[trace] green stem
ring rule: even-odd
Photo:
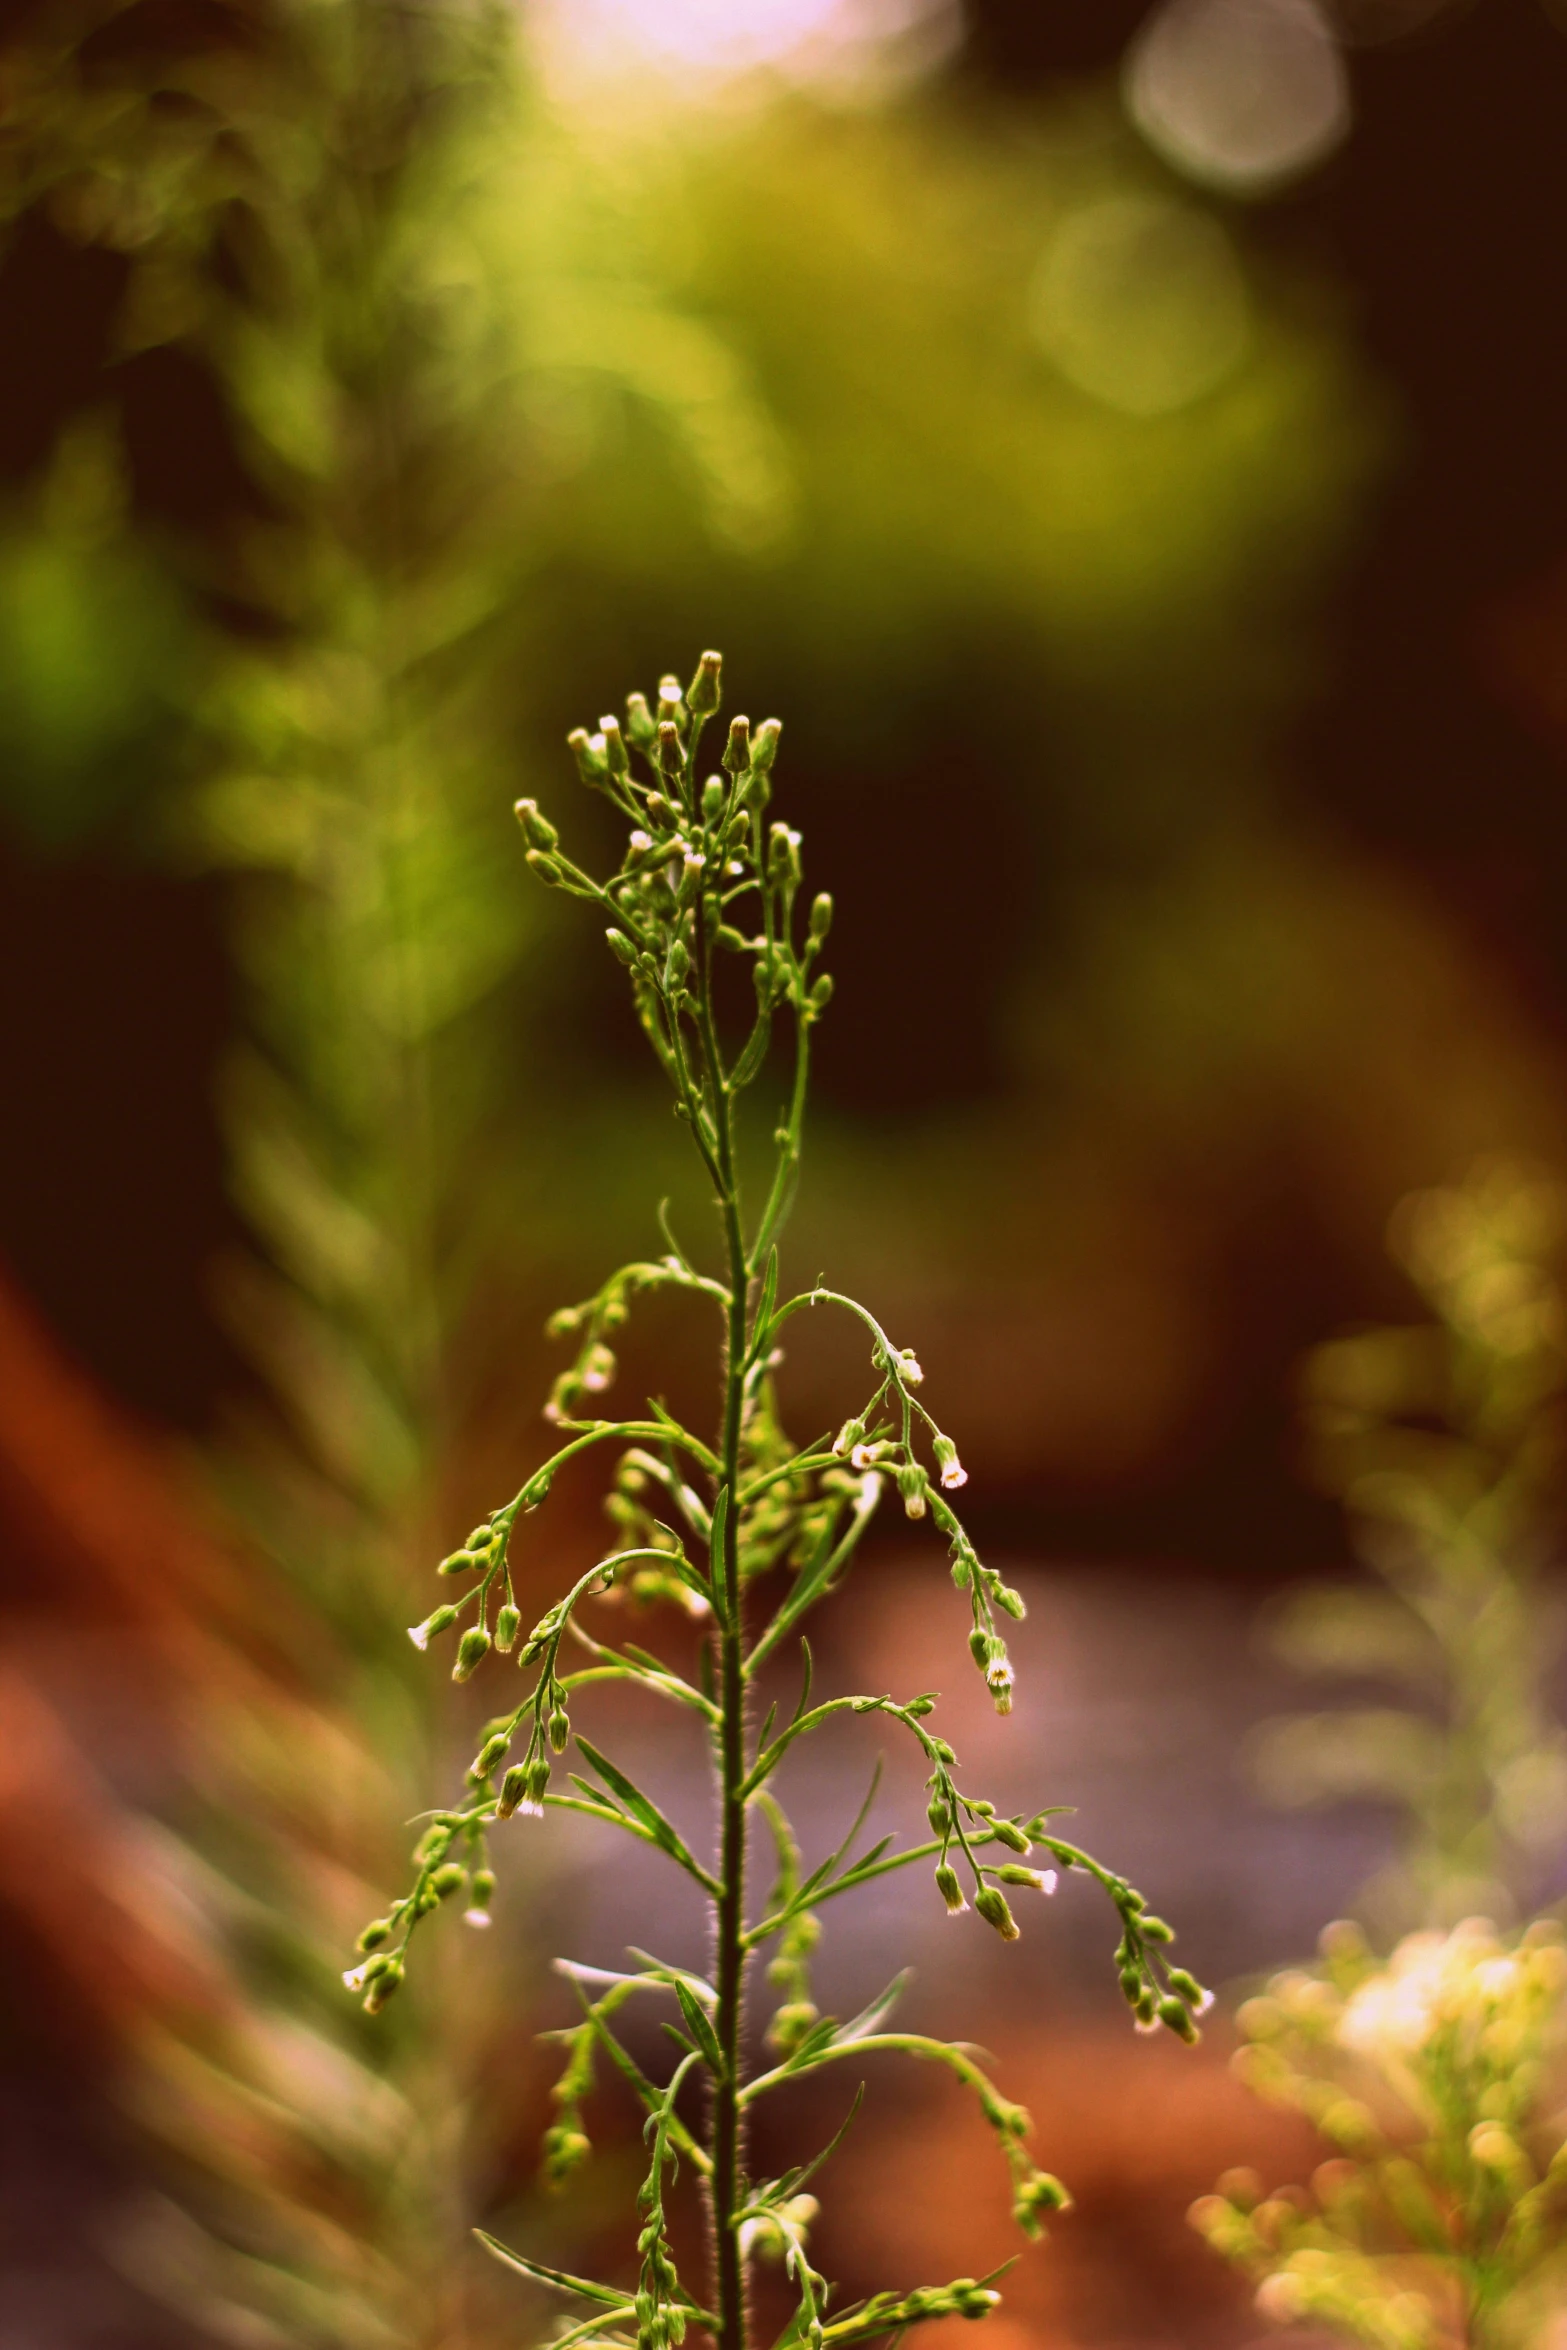
[[[750,1279],[734,1163],[733,1119],[713,1022],[708,955],[703,951],[698,962],[700,1018],[713,1104],[720,1180],[719,1199],[729,1263],[721,1477],[730,1499],[724,1514],[721,1559],[711,1562],[715,1584],[721,1580],[725,1601],[718,1615],[720,1721],[717,1742],[721,1792],[720,1889],[716,1903],[715,2028],[725,2067],[713,2087],[709,2185],[720,2350],[745,2350],[747,2312],[745,2266],[740,2253],[738,2215],[745,2201],[741,2088],[744,1982],[748,1951],[745,1925],[746,1766],[743,1595],[739,1556],[739,1485]]]

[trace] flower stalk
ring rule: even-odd
[[[833,923],[830,897],[805,898],[800,833],[767,816],[781,728],[733,718],[717,768],[702,776],[700,746],[722,698],[719,655],[706,653],[687,688],[674,677],[569,741],[582,782],[607,796],[631,827],[619,870],[600,881],[575,863],[534,800],[517,803],[528,863],[543,882],[595,906],[711,1187],[721,1246],[719,1271],[702,1272],[670,1237],[666,1256],[621,1267],[592,1298],[555,1316],[550,1330],[576,1346],[545,1407],[559,1447],[437,1570],[466,1588],[411,1630],[421,1649],[454,1635],[456,1680],[511,1654],[530,1682],[521,1701],[485,1725],[460,1804],[434,1814],[417,1847],[411,1889],[361,1936],[362,1961],[345,1978],[374,2012],[397,1991],[420,1923],[466,1890],[474,1922],[488,1918],[496,1825],[552,1807],[583,1814],[656,1848],[701,1889],[713,1917],[710,1980],[638,1951],[625,1975],[560,1963],[579,2001],[544,2149],[546,2180],[560,2187],[591,2152],[583,2112],[604,2059],[642,2106],[651,2157],[641,2194],[636,2286],[601,2287],[482,2240],[497,2259],[594,2309],[562,2339],[611,2350],[668,2350],[695,2324],[722,2350],[747,2350],[751,2261],[779,2258],[798,2300],[776,2350],[867,2342],[943,2315],[982,2316],[999,2301],[992,2277],[881,2295],[838,2312],[806,2249],[816,2199],[800,2190],[836,2147],[768,2182],[749,2174],[745,2122],[754,2103],[786,2079],[891,2050],[941,2064],[974,2095],[1007,2163],[1016,2220],[1029,2236],[1070,2198],[1026,2150],[1031,2124],[962,2045],[885,2028],[904,1978],[848,2024],[817,2012],[809,1967],[827,1901],[925,1860],[948,1912],[972,1911],[1007,1942],[1020,1934],[1007,1893],[1052,1893],[1059,1873],[1087,1874],[1108,1895],[1122,1926],[1115,1964],[1135,2021],[1191,2040],[1206,1993],[1167,1957],[1171,1931],[1127,1881],[1051,1831],[1049,1810],[1010,1819],[960,1785],[956,1751],[928,1726],[935,1695],[841,1694],[812,1703],[813,1662],[801,1620],[840,1584],[885,1494],[942,1534],[969,1613],[969,1649],[1000,1714],[1012,1711],[1014,1675],[1002,1626],[1024,1615],[1023,1598],[982,1561],[947,1496],[967,1482],[954,1443],[919,1398],[923,1367],[860,1303],[823,1286],[781,1297],[778,1244],[800,1172],[811,1035],[833,992],[819,961]],[[858,1849],[877,1783],[838,1848],[809,1868],[774,1782],[787,1753],[843,1715],[881,1714],[913,1740],[926,1773],[931,1839],[897,1852],[890,1837]],[[632,1681],[700,1719],[708,1740],[720,1826],[710,1866],[638,1784],[572,1722],[577,1693],[607,1681]],[[718,1309],[723,1401],[714,1443],[650,1400],[645,1417],[599,1418],[591,1404],[616,1378],[614,1342],[639,1294],[677,1290]],[[522,1639],[509,1562],[519,1529],[569,1464],[606,1443],[620,1450],[607,1506],[617,1540]],[[817,1307],[849,1314],[869,1337],[873,1391],[832,1440],[794,1445],[780,1420],[775,1379],[788,1322]],[[581,1617],[602,1602],[673,1604],[705,1625],[709,1642],[696,1684],[641,1646],[610,1644]],[[791,1028],[792,1068],[762,1205],[749,1215],[740,1177],[741,1097],[762,1078],[777,1026]],[[709,2219],[709,2275],[700,2301],[680,2278],[664,2227],[665,2176],[682,2160],[698,2173]],[[613,2027],[620,2007],[644,1993],[675,2002],[679,2060],[667,2084],[647,2077]],[[761,1667],[798,1637],[802,1686],[790,1720],[750,1721]],[[782,1996],[764,2034],[772,2062],[754,2063],[746,2029],[747,1971],[768,1945],[767,1981]],[[778,1878],[759,1916],[748,1907],[747,1840],[753,1813],[774,1841]],[[732,1036],[722,965],[749,961],[756,1009]],[[555,1764],[572,1742],[588,1773],[554,1785]],[[680,2110],[704,2075],[707,2098],[698,2118]]]

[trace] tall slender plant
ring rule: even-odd
[[[781,2254],[799,2299],[780,2344],[865,2341],[944,2314],[983,2315],[999,2300],[992,2278],[886,2293],[828,2317],[831,2289],[805,2249],[815,2201],[800,2192],[826,2154],[763,2181],[748,2171],[745,2129],[757,2101],[785,2081],[884,2049],[942,2063],[974,2092],[1011,2171],[1014,2217],[1031,2236],[1067,2193],[1026,2151],[1030,2124],[961,2044],[886,2027],[902,1978],[848,2024],[817,2014],[808,1973],[822,1903],[925,1860],[949,1913],[972,1908],[1006,1941],[1018,1938],[1008,1890],[1053,1891],[1057,1868],[1088,1873],[1120,1918],[1119,1979],[1138,2024],[1193,2040],[1206,1993],[1167,1953],[1172,1931],[1127,1881],[1051,1831],[1049,1811],[1011,1818],[959,1788],[955,1750],[928,1725],[935,1697],[852,1694],[812,1702],[812,1659],[801,1621],[841,1581],[890,1482],[910,1518],[935,1520],[970,1612],[969,1648],[1000,1713],[1011,1712],[1014,1676],[1001,1623],[1023,1616],[1023,1600],[978,1555],[946,1495],[967,1482],[955,1445],[921,1402],[922,1366],[857,1302],[822,1286],[783,1296],[777,1244],[798,1184],[812,1031],[832,993],[820,960],[834,906],[820,893],[802,914],[801,835],[767,816],[780,724],[732,719],[719,770],[701,777],[700,744],[720,704],[720,657],[704,653],[688,689],[666,676],[654,707],[631,694],[624,729],[613,716],[569,737],[581,777],[632,823],[619,871],[602,883],[575,864],[532,799],[516,808],[539,879],[601,909],[646,1035],[710,1182],[722,1239],[721,1271],[702,1272],[665,1227],[666,1255],[620,1267],[591,1299],[554,1317],[577,1351],[545,1408],[565,1441],[437,1570],[469,1588],[411,1630],[415,1646],[458,1632],[453,1678],[465,1682],[494,1650],[514,1655],[532,1682],[522,1700],[486,1725],[461,1802],[435,1813],[417,1845],[412,1888],[366,1929],[347,1981],[376,2013],[400,1986],[417,1926],[456,1895],[483,1916],[494,1885],[488,1842],[496,1823],[553,1806],[603,1822],[663,1853],[704,1894],[713,1916],[710,1978],[639,1951],[625,1974],[559,1962],[580,2000],[545,2156],[548,2175],[563,2182],[590,2151],[581,2116],[599,2055],[607,2057],[644,2107],[651,2158],[641,2190],[636,2286],[604,2287],[482,2240],[502,2262],[591,2306],[561,2340],[662,2350],[696,2324],[727,2350],[747,2340],[747,2263],[763,2247]],[[896,1853],[888,1836],[856,1853],[865,1807],[838,1848],[808,1870],[773,1783],[794,1744],[842,1714],[880,1713],[910,1735],[928,1775],[930,1840]],[[645,1790],[577,1730],[586,1775],[551,1789],[579,1690],[609,1680],[634,1683],[695,1715],[707,1735],[719,1809],[718,1851],[710,1867]],[[638,1293],[666,1288],[705,1299],[718,1311],[723,1402],[713,1443],[654,1401],[643,1414],[606,1420],[583,1410],[615,1377],[613,1341]],[[567,1462],[605,1443],[624,1446],[610,1502],[620,1538],[523,1637],[509,1563],[514,1536]],[[870,1337],[871,1397],[836,1433],[796,1446],[782,1430],[773,1389],[779,1339],[792,1317],[821,1305],[848,1313]],[[607,1645],[578,1620],[585,1601],[625,1587],[680,1603],[711,1626],[695,1683],[645,1648]],[[748,1215],[741,1179],[740,1100],[762,1073],[778,1014],[793,1024],[793,1074],[760,1211]],[[682,2157],[700,2174],[710,2229],[709,2306],[680,2279],[666,2226],[666,2179]],[[641,1992],[674,1999],[678,2059],[667,2082],[651,2079],[613,2028],[618,2010]],[[754,2065],[743,2025],[749,1962],[770,1945],[769,1978],[782,1995],[767,2031],[771,2059]],[[802,1672],[798,1700],[781,1728],[776,1701],[753,1730],[750,1710],[770,1658],[798,1635]],[[759,1908],[747,1901],[747,1831],[756,1811],[777,1847],[778,1883]],[[756,1008],[734,1046],[721,964],[750,962]],[[786,1564],[794,1576],[758,1630],[748,1622],[751,1585]],[[702,2074],[709,2094],[701,2123],[680,2110]]]

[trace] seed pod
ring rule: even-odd
[[[530,798],[520,798],[514,804],[514,812],[530,847],[546,852],[554,849],[558,844],[559,835],[555,827],[540,813],[536,801]]]
[[[478,1665],[489,1652],[491,1645],[491,1635],[483,1625],[473,1625],[465,1631],[460,1642],[452,1677],[455,1681],[464,1682],[469,1679]]]
[[[721,698],[721,653],[706,650],[700,657],[698,667],[685,697],[687,707],[694,717],[708,717],[718,710]]]
[[[1019,1939],[1019,1931],[1003,1894],[994,1885],[983,1885],[975,1896],[975,1910],[1005,1941]]]

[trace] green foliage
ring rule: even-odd
[[[1458,2342],[1492,2350],[1542,2341],[1567,2287],[1567,2149],[1558,2097],[1567,2038],[1567,1958],[1558,1924],[1534,1924],[1519,1939],[1500,1938],[1484,1920],[1470,1920],[1448,1933],[1416,1932],[1380,1963],[1352,1925],[1328,1928],[1320,1967],[1283,1974],[1239,2010],[1241,2076],[1264,2098],[1307,2116],[1340,2152],[1317,2167],[1309,2193],[1289,2187],[1266,2195],[1254,2173],[1234,2171],[1192,2209],[1191,2220],[1218,2252],[1259,2281],[1258,2308],[1275,2319],[1324,2325],[1375,2350],[1430,2350]]]
[[[634,1972],[609,1977],[570,1966],[583,2017],[571,2030],[544,2167],[558,2185],[588,2154],[583,2107],[602,2053],[644,2107],[652,2159],[641,2191],[638,2284],[619,2295],[490,2247],[528,2275],[600,2305],[564,2338],[663,2350],[695,2322],[731,2350],[745,2340],[748,2261],[758,2249],[780,2252],[799,2299],[781,2343],[868,2340],[944,2314],[983,2315],[999,2296],[973,2278],[827,2315],[831,2289],[806,2257],[808,2165],[764,2186],[746,2173],[744,2125],[754,2103],[778,2085],[843,2060],[896,2049],[943,2065],[974,2093],[1010,2170],[1015,2218],[1029,2235],[1066,2193],[1026,2152],[1029,2125],[963,2045],[885,2028],[900,1982],[847,2025],[816,2013],[808,1966],[821,1907],[861,1884],[927,1860],[948,1911],[973,1910],[1006,1941],[1019,1934],[1004,1887],[1053,1890],[1056,1874],[1025,1865],[1034,1850],[1099,1882],[1120,1917],[1120,1984],[1139,2025],[1192,2039],[1207,1994],[1166,1956],[1171,1931],[1127,1882],[1051,1831],[1048,1812],[1009,1818],[960,1786],[955,1750],[928,1725],[936,1698],[857,1693],[812,1702],[812,1655],[803,1637],[801,1694],[781,1729],[776,1700],[754,1734],[748,1712],[763,1663],[847,1571],[876,1509],[890,1489],[910,1519],[930,1518],[948,1546],[954,1583],[968,1604],[970,1651],[1000,1714],[1012,1710],[1013,1673],[1001,1624],[1023,1614],[1023,1600],[983,1563],[947,1496],[967,1482],[955,1445],[922,1402],[923,1368],[860,1304],[822,1286],[783,1296],[777,1247],[799,1177],[812,1034],[832,995],[820,961],[834,911],[825,893],[806,903],[800,833],[768,815],[780,725],[733,718],[718,769],[702,776],[701,739],[720,702],[720,657],[707,653],[684,691],[676,677],[570,740],[579,773],[632,827],[618,871],[601,883],[576,863],[532,798],[516,803],[529,865],[545,884],[595,906],[713,1195],[723,1247],[719,1273],[702,1272],[666,1229],[667,1255],[624,1267],[551,1327],[576,1345],[545,1410],[566,1441],[439,1566],[464,1591],[411,1629],[415,1648],[457,1634],[452,1678],[463,1682],[498,1648],[532,1677],[522,1699],[485,1725],[461,1803],[433,1814],[416,1848],[413,1884],[361,1937],[362,1960],[344,1978],[375,2014],[404,1983],[414,1933],[471,1880],[490,1883],[490,1837],[497,1823],[552,1807],[589,1817],[657,1849],[701,1891],[714,1913],[711,1980],[637,1952]],[[895,1721],[926,1769],[931,1839],[896,1853],[888,1836],[859,1852],[868,1799],[838,1848],[808,1870],[772,1782],[791,1747],[842,1714]],[[644,1789],[578,1730],[570,1794],[552,1784],[580,1689],[609,1680],[637,1684],[696,1718],[706,1735],[721,1820],[716,1867],[707,1866]],[[586,1408],[616,1377],[614,1345],[635,1296],[662,1288],[716,1309],[724,1408],[712,1444],[651,1399],[644,1416],[599,1418]],[[519,1641],[512,1552],[564,1466],[607,1443],[624,1448],[611,1511],[624,1534]],[[798,1446],[784,1435],[773,1386],[787,1324],[819,1306],[849,1314],[870,1338],[872,1391],[833,1437]],[[696,1683],[638,1646],[610,1647],[578,1620],[585,1604],[629,1587],[676,1601],[711,1627]],[[775,1026],[791,1027],[793,1068],[760,1207],[746,1211],[740,1172],[742,1096],[761,1076]],[[711,2222],[711,2311],[680,2280],[664,2225],[664,2173],[682,2157],[700,2176]],[[680,2060],[667,2084],[650,2080],[611,2028],[617,2010],[640,1992],[676,1999]],[[777,2063],[749,2071],[742,2013],[748,1961],[770,1943],[780,2003],[767,2032]],[[753,1809],[772,1832],[779,1882],[759,1917],[746,1902],[747,1838]],[[758,1631],[746,1619],[752,1585],[782,1563],[794,1576]],[[722,964],[748,969],[755,1009],[732,1040]],[[707,2126],[700,2136],[679,2113],[681,2090],[707,2075]]]
[[[1405,1817],[1403,1854],[1370,1895],[1373,1910],[1399,1924],[1452,1920],[1479,1906],[1503,1915],[1530,1899],[1539,1862],[1567,1830],[1567,1737],[1551,1717],[1545,1684],[1554,1648],[1552,1603],[1541,1582],[1559,1510],[1567,1381],[1567,1314],[1555,1261],[1567,1220],[1567,1194],[1544,1172],[1492,1161],[1476,1167],[1462,1184],[1412,1196],[1393,1222],[1393,1249],[1436,1317],[1426,1325],[1374,1330],[1317,1348],[1306,1369],[1304,1393],[1310,1452],[1319,1479],[1345,1502],[1373,1587],[1303,1589],[1273,1619],[1273,1644],[1297,1668],[1391,1682],[1400,1701],[1271,1723],[1257,1753],[1264,1786],[1279,1801],[1299,1804],[1356,1794],[1396,1803]]]

